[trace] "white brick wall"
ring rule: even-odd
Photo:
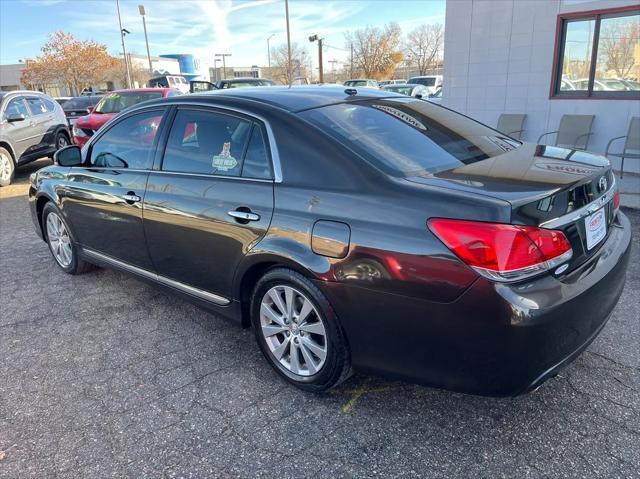
[[[604,100],[549,99],[557,17],[559,13],[584,11],[637,4],[637,0],[447,0],[445,34],[445,54],[443,104],[495,127],[500,113],[526,113],[524,141],[535,141],[543,132],[556,130],[563,113],[596,114],[589,150],[603,153],[609,139],[626,134],[631,116],[640,116],[640,100]],[[640,172],[640,161],[626,160],[625,170]],[[619,159],[612,158],[615,167],[619,166]]]

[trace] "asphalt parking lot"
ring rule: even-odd
[[[303,393],[282,382],[263,359],[251,333],[124,274],[104,269],[74,278],[61,272],[33,230],[26,199],[28,173],[48,163],[42,160],[32,167],[19,171],[16,183],[0,192],[0,478],[143,477],[640,477],[640,213],[626,209],[633,223],[635,240],[626,288],[610,322],[589,349],[559,376],[525,397],[501,399],[468,396],[418,386],[357,376],[325,396]]]

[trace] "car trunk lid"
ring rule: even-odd
[[[408,177],[406,180],[476,194],[482,194],[509,202],[512,208],[511,223],[563,230],[573,247],[573,257],[564,271],[569,272],[595,254],[608,235],[615,216],[613,197],[617,188],[609,163],[605,158],[586,152],[543,145],[524,144],[519,147],[493,157],[439,173]]]

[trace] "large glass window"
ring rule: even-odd
[[[640,21],[640,11],[631,10],[627,12],[593,14],[586,18],[571,18],[562,20],[557,73],[554,90],[556,96],[586,97],[607,97],[640,98]]]
[[[149,111],[128,117],[110,128],[92,145],[90,155],[90,165],[96,167],[142,169],[150,169],[153,163],[155,138],[162,119],[162,111]]]
[[[207,111],[182,109],[178,111],[172,125],[163,160],[162,170],[167,171],[234,176],[240,176],[247,140],[252,126],[250,122],[234,116]]]

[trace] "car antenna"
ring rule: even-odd
[[[345,93],[350,96],[356,95],[357,94],[357,90],[354,88],[348,88],[344,90],[344,94]]]

